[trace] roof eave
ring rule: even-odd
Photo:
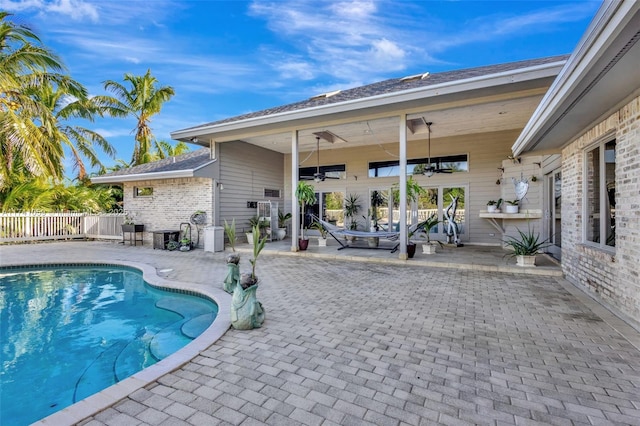
[[[157,172],[152,172],[132,174],[128,174],[109,176],[99,176],[91,178],[91,182],[97,184],[120,183],[136,181],[183,178],[204,177],[199,171],[215,162],[215,159],[204,164],[192,169]]]
[[[560,128],[562,122],[585,94],[579,84],[589,78],[589,73],[593,73],[592,66],[600,59],[610,46],[610,42],[622,33],[629,25],[636,25],[628,18],[637,14],[640,7],[640,2],[623,0],[614,2],[605,2],[598,12],[573,53],[541,101],[516,141],[512,147],[513,154],[517,156],[543,145],[545,149],[560,149],[576,137],[598,117],[608,111],[599,104],[592,105],[593,114],[588,117],[584,115],[577,117],[582,127],[577,133],[560,140],[551,140],[548,136],[553,127]],[[610,99],[611,107],[623,99]],[[575,122],[576,117],[572,117],[574,128],[578,127]],[[599,83],[594,81],[594,85]]]
[[[565,64],[564,60],[555,62],[471,78],[422,87],[408,90],[379,95],[337,103],[250,118],[242,120],[210,125],[205,125],[176,131],[171,133],[172,139],[184,141],[189,141],[195,137],[205,134],[232,132],[248,128],[282,123],[365,109],[442,96],[499,86],[512,83],[523,82],[551,77],[555,77]]]

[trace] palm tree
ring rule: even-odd
[[[153,155],[154,160],[158,160],[166,158],[180,155],[186,153],[190,151],[190,147],[186,143],[182,142],[177,143],[175,146],[168,142],[163,140],[161,141],[155,141],[155,147],[156,149]]]
[[[83,86],[67,77],[64,81],[70,81],[69,84],[55,87],[49,83],[45,83],[28,91],[34,99],[47,107],[52,113],[55,119],[54,127],[49,130],[50,137],[65,146],[71,151],[73,158],[73,165],[77,173],[78,180],[83,180],[87,175],[87,169],[83,158],[88,159],[92,167],[98,167],[100,171],[106,170],[96,151],[96,147],[113,159],[115,155],[115,149],[106,139],[96,132],[80,126],[68,124],[67,120],[80,118],[93,121],[96,114],[103,116],[104,110],[102,103],[104,96],[91,98],[87,97],[87,91]]]
[[[0,153],[0,188],[7,185],[16,169],[16,162],[21,162],[21,168],[16,170],[24,170],[33,176],[51,176],[57,178],[62,176],[62,163],[63,151],[60,143],[51,139],[48,130],[54,126],[55,119],[50,111],[45,105],[29,96],[28,91],[48,82],[65,86],[72,82],[65,80],[63,75],[55,72],[63,70],[63,66],[57,56],[41,45],[38,37],[26,26],[16,24],[8,20],[9,13],[0,10],[0,142],[2,143]]]
[[[112,115],[124,117],[133,115],[137,121],[135,129],[135,144],[131,166],[142,164],[153,161],[153,154],[152,149],[154,138],[152,131],[149,125],[152,116],[160,112],[164,102],[168,101],[174,94],[174,90],[171,86],[157,87],[158,82],[149,69],[144,76],[136,76],[128,73],[124,75],[124,82],[129,83],[130,88],[118,82],[109,80],[104,83],[105,89],[112,92],[119,100],[111,105],[111,111]]]

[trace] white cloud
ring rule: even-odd
[[[15,12],[34,11],[49,14],[59,14],[70,18],[75,21],[81,21],[87,18],[93,22],[97,22],[99,18],[98,10],[94,4],[81,0],[55,0],[51,1],[41,0],[0,0],[0,8]]]

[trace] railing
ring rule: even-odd
[[[122,239],[121,225],[124,221],[126,215],[122,213],[102,213],[98,214],[67,212],[61,213],[20,212],[18,213],[0,213],[0,242],[12,242],[46,240],[88,238],[111,239]]]

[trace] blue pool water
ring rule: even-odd
[[[218,309],[216,304],[203,298],[154,289],[145,283],[139,271],[127,268],[90,266],[78,268],[74,267],[0,270],[0,425],[26,425],[53,413],[101,390],[153,364],[184,346],[201,333],[214,321]]]

